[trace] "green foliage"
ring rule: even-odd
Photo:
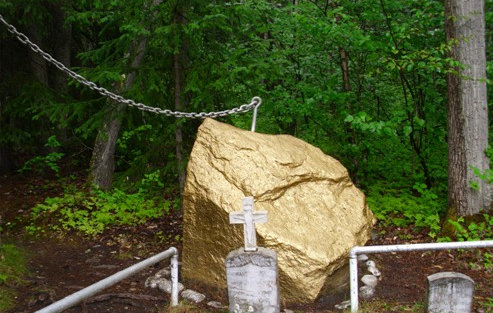
[[[473,171],[473,174],[480,180],[486,181],[489,185],[493,183],[493,170],[491,169],[487,169],[483,172],[479,169],[475,167],[471,167]],[[470,182],[470,186],[472,189],[479,190],[479,184],[476,180],[471,180]],[[488,147],[486,154],[491,158],[490,153],[491,155],[491,149],[492,148]]]
[[[419,229],[425,229],[429,230],[428,234],[431,238],[435,238],[440,229],[440,217],[444,212],[445,205],[442,200],[433,192],[427,189],[424,184],[415,184],[413,191],[418,193],[418,195],[411,194],[411,190],[395,189],[389,189],[388,187],[374,186],[368,191],[367,202],[379,221],[385,225],[392,225],[398,227],[406,227],[412,225]]]
[[[482,215],[483,219],[481,222],[470,221],[466,221],[464,217],[459,217],[456,221],[449,219],[448,222],[453,226],[456,231],[456,236],[459,241],[465,241],[488,240],[493,240],[493,215],[487,214],[486,213]]]
[[[0,311],[4,312],[8,309],[13,307],[15,294],[14,287],[23,282],[23,275],[25,275],[27,271],[26,262],[26,257],[15,245],[4,243],[0,245]]]
[[[38,173],[43,173],[47,168],[58,174],[60,170],[58,163],[65,154],[61,152],[57,152],[53,151],[44,156],[37,156],[27,161],[19,171],[21,173],[32,171]],[[51,148],[56,148],[62,146],[57,140],[55,135],[49,137],[44,147]]]
[[[431,0],[382,0],[340,1],[328,6],[319,1],[279,2],[247,0],[240,3],[155,1],[87,0],[39,2],[1,1],[7,19],[32,32],[32,25],[37,25],[40,46],[55,54],[54,6],[59,5],[66,15],[65,23],[72,27],[72,68],[106,88],[152,106],[175,110],[175,87],[174,58],[180,54],[182,95],[180,100],[185,111],[225,110],[249,101],[255,95],[262,96],[264,104],[260,107],[257,128],[259,132],[291,134],[319,147],[342,162],[357,185],[368,192],[368,201],[382,223],[400,226],[411,225],[429,229],[430,236],[435,237],[439,229],[439,220],[446,207],[447,163],[444,157],[447,152],[446,74],[459,64],[446,56],[452,42],[445,42],[443,2]],[[87,157],[99,128],[103,125],[105,112],[112,109],[112,102],[70,79],[66,90],[56,90],[37,81],[32,72],[29,53],[3,32],[2,39],[10,40],[6,46],[5,79],[0,82],[0,148],[12,153],[39,155],[26,163],[22,171],[59,170],[60,154],[54,150],[47,154],[41,140],[63,129],[68,138],[61,139],[66,156]],[[112,219],[119,214],[102,203],[126,201],[137,203],[139,196],[132,200],[123,198],[141,194],[137,181],[153,169],[160,169],[159,177],[171,182],[165,187],[177,189],[176,125],[182,127],[185,156],[191,150],[200,121],[178,120],[129,108],[121,118],[121,130],[116,149],[116,173],[119,189],[109,193],[79,194],[75,190],[53,201],[48,207],[64,207],[56,212],[69,228],[77,227],[105,207],[101,220]],[[486,0],[488,75],[492,74],[493,0]],[[226,122],[248,130],[251,121],[251,113],[221,118]],[[133,67],[132,60],[143,37],[147,40],[145,54],[140,68]],[[126,77],[135,72],[132,88],[125,88]],[[347,73],[343,73],[342,52],[347,56]],[[105,226],[80,226],[98,231]],[[487,178],[490,173],[478,173],[479,178]]]
[[[5,284],[9,282],[13,282],[14,283],[20,281],[20,277],[26,272],[25,256],[14,244],[3,243],[0,247],[0,284]]]
[[[493,297],[488,297],[487,296],[486,301],[483,302],[483,301],[479,303],[488,311],[485,312],[493,312]]]
[[[156,140],[152,124],[145,124],[129,130],[124,130],[117,142],[117,146],[119,157],[117,161],[117,166],[124,168],[130,166],[139,164],[141,162],[145,163],[147,159],[144,148],[146,144],[153,145]]]
[[[144,223],[150,219],[158,218],[168,213],[173,206],[171,202],[162,199],[154,194],[155,189],[163,187],[163,183],[159,180],[159,171],[147,175],[141,182],[138,191],[134,193],[129,193],[117,188],[111,191],[104,191],[96,189],[89,193],[78,190],[73,187],[67,189],[62,197],[47,198],[44,203],[36,205],[33,209],[31,215],[33,223],[27,227],[27,231],[32,234],[37,234],[44,231],[43,226],[49,224],[51,229],[59,231],[66,230],[74,230],[85,235],[94,236],[101,233],[107,228],[112,226],[133,225]]]
[[[477,215],[473,220],[462,217],[458,217],[456,221],[449,219],[447,223],[451,224],[455,231],[455,236],[458,241],[468,241],[491,240],[493,239],[493,215],[484,213],[480,219]],[[481,252],[478,250],[479,259],[482,260],[482,264],[485,269],[493,268],[493,255],[487,251]],[[445,242],[453,240],[449,237],[440,237],[437,241]],[[480,266],[478,263],[471,262],[470,265],[473,268]]]

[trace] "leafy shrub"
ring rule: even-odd
[[[48,222],[53,230],[75,230],[84,234],[92,236],[102,233],[106,228],[112,225],[133,225],[145,223],[149,219],[161,217],[167,213],[173,205],[170,201],[166,201],[157,196],[152,195],[151,190],[157,187],[162,187],[163,183],[159,181],[159,171],[147,175],[141,182],[138,191],[134,193],[129,193],[117,188],[111,191],[104,191],[96,189],[90,193],[78,190],[73,187],[67,189],[62,197],[47,198],[44,203],[39,204],[34,207],[31,214],[33,223],[26,228],[31,235],[43,230],[34,224],[44,219]]]
[[[452,224],[456,232],[457,240],[462,241],[493,240],[493,216],[485,213],[481,216],[483,216],[483,221],[477,222],[472,221],[468,222],[463,217],[459,217],[456,221],[449,219],[448,223]]]
[[[429,230],[428,236],[434,238],[440,230],[440,217],[445,207],[444,200],[440,198],[432,191],[426,188],[426,185],[418,183],[413,186],[413,190],[417,195],[412,194],[412,190],[400,189],[392,189],[386,188],[377,184],[371,187],[367,194],[367,202],[377,218],[382,224],[387,226],[392,225],[398,227],[405,227],[413,225],[419,229],[425,228]]]
[[[64,155],[64,153],[58,152],[51,152],[44,156],[37,156],[27,161],[19,171],[19,172],[23,173],[29,171],[34,171],[38,173],[42,173],[45,169],[49,169],[56,173],[60,171],[59,165],[57,164]],[[45,147],[54,148],[62,146],[58,141],[54,135],[48,138]]]
[[[455,236],[457,241],[468,241],[491,240],[493,239],[493,215],[486,214],[482,214],[483,219],[480,221],[475,221],[462,217],[458,217],[456,222],[450,218],[447,222],[455,229]],[[478,255],[482,260],[482,264],[485,269],[493,268],[493,256],[490,252],[477,250]],[[453,240],[447,236],[438,238],[438,241],[443,242],[448,242]],[[472,262],[469,264],[473,268],[477,267],[479,264]]]

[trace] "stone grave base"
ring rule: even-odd
[[[277,265],[277,254],[272,250],[259,247],[257,251],[251,252],[245,252],[243,248],[238,249],[229,253],[225,261],[229,303],[229,311],[238,313],[242,312],[269,313],[280,313],[280,300]]]

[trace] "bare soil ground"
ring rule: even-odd
[[[33,312],[47,305],[145,258],[174,246],[180,249],[179,237],[181,233],[182,213],[175,211],[164,218],[134,227],[116,228],[106,232],[98,238],[81,238],[71,233],[55,236],[51,234],[38,238],[29,238],[22,232],[22,222],[28,219],[29,209],[49,196],[57,195],[63,193],[61,187],[56,181],[18,175],[2,175],[0,179],[0,213],[4,231],[0,240],[13,242],[26,251],[29,258],[29,276],[25,278],[25,283],[18,286],[18,294],[16,307],[5,313],[24,312]],[[476,282],[475,305],[477,312],[488,312],[479,307],[479,303],[493,297],[493,270],[480,267],[472,268],[470,264],[481,264],[477,251],[465,251],[413,252],[394,254],[382,254],[370,255],[382,273],[382,278],[377,288],[376,299],[404,304],[423,303],[426,292],[426,277],[431,274],[443,271],[456,271],[468,275]],[[145,279],[160,269],[165,267],[169,264],[164,261],[122,282],[66,312],[163,312],[169,300],[169,296],[158,290],[144,287]],[[407,228],[383,228],[376,225],[376,233],[384,234],[367,243],[370,245],[426,242],[426,235]],[[202,286],[194,285],[190,287],[205,293],[208,301],[219,301],[226,304],[226,291],[212,291]],[[310,312],[331,311],[327,304],[312,304],[310,305],[293,305],[287,308]],[[201,307],[209,312],[215,310],[204,305]]]

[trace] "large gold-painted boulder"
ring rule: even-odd
[[[219,288],[226,288],[225,259],[229,252],[243,246],[243,225],[229,225],[229,213],[242,210],[242,199],[247,196],[253,196],[255,200],[255,209],[268,211],[268,223],[257,225],[257,245],[276,250],[278,257],[281,298],[287,303],[305,303],[314,301],[331,286],[331,275],[342,276],[335,272],[347,263],[349,250],[356,245],[364,245],[369,238],[374,219],[373,215],[366,204],[365,197],[352,183],[345,168],[335,159],[325,154],[319,149],[289,135],[268,135],[242,130],[207,118],[200,127],[189,161],[183,202],[184,210],[182,274],[185,278]]]

